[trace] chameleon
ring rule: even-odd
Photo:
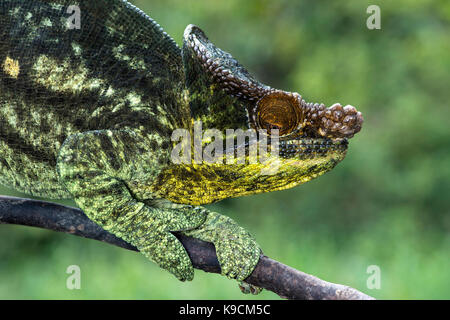
[[[146,257],[182,281],[193,280],[194,270],[186,250],[174,235],[176,231],[214,244],[223,276],[242,282],[251,274],[258,262],[262,252],[254,237],[232,219],[202,206],[228,198],[287,189],[302,184],[331,170],[346,156],[348,140],[362,129],[363,115],[351,105],[312,103],[306,102],[299,93],[280,90],[261,83],[230,54],[215,46],[198,26],[190,25],[185,29],[181,47],[153,20],[141,10],[125,0],[1,0],[0,5],[0,184],[34,196],[55,199],[73,199],[89,218],[106,230],[135,246]],[[266,162],[250,163],[200,162],[174,163],[171,155],[176,143],[172,138],[174,130],[183,129],[192,132],[199,121],[205,129],[216,129],[222,132],[228,128],[278,133],[278,152],[271,148]],[[251,140],[244,145],[244,158],[248,158],[250,148],[260,142]],[[260,174],[275,162],[279,165],[273,174]]]

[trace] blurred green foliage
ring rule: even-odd
[[[448,112],[450,81],[450,2],[445,0],[349,1],[322,0],[272,1],[141,0],[133,2],[161,24],[180,45],[184,27],[191,22],[203,28],[214,43],[232,54],[262,81],[272,86],[301,93],[306,100],[330,105],[335,102],[355,105],[365,116],[364,128],[351,142],[347,157],[335,170],[305,185],[290,190],[222,201],[209,207],[232,217],[256,236],[266,255],[323,279],[352,286],[377,298],[426,299],[450,299],[450,202],[450,136]],[[235,282],[197,270],[194,282],[182,283],[138,254],[97,242],[54,232],[18,226],[0,226],[0,298],[40,299],[45,298],[84,298],[235,299],[254,298],[241,295]],[[73,264],[80,265],[82,274],[81,290],[66,290],[66,268]],[[367,30],[367,7],[371,4],[380,5],[382,19],[381,30]],[[366,288],[368,265],[378,265],[381,270],[381,290]],[[272,292],[264,292],[258,298],[278,298]],[[9,190],[0,189],[0,193],[19,195]]]

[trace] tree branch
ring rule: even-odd
[[[80,209],[42,201],[4,196],[0,196],[0,224],[16,224],[37,227],[63,232],[101,241],[127,249],[137,251],[135,247],[109,233],[90,220]],[[330,283],[292,268],[262,255],[254,271],[245,281],[253,285],[261,287],[274,292],[284,299],[301,299],[352,300],[356,299],[369,300],[373,298],[352,288],[343,285]],[[186,236],[181,233],[175,234],[186,248],[195,268],[214,273],[220,273],[220,267],[213,244]]]

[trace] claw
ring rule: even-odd
[[[251,284],[247,283],[243,281],[239,281],[239,283],[238,285],[240,289],[243,294],[250,294],[257,295],[262,292],[263,288],[255,286]]]

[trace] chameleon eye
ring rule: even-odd
[[[275,92],[265,96],[258,101],[256,111],[256,120],[258,128],[262,129],[266,129],[269,134],[272,129],[278,129],[280,137],[290,133],[298,127],[302,120],[302,116],[298,99],[291,95],[281,92]]]

